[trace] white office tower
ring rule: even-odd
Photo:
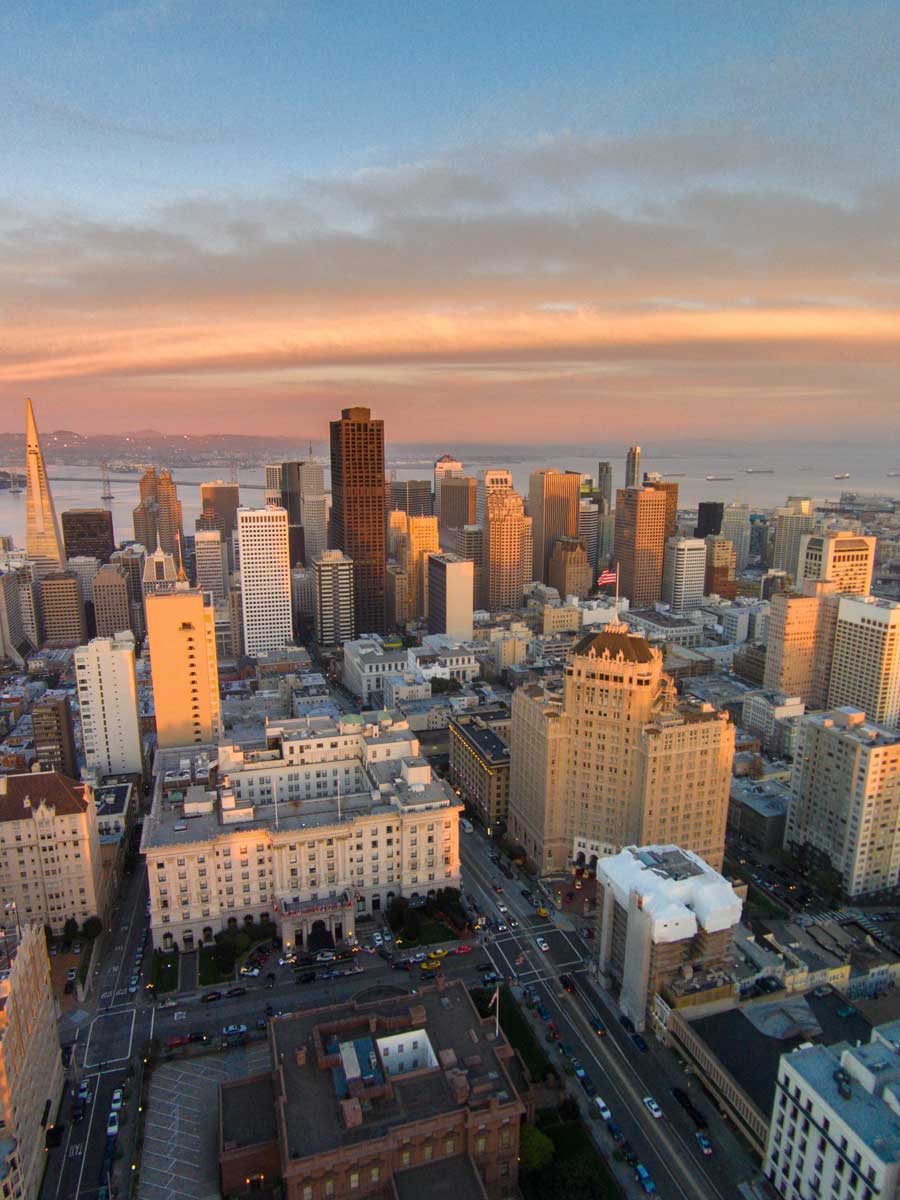
[[[815,530],[816,519],[810,498],[790,497],[787,507],[775,509],[776,526],[772,565],[773,569],[785,571],[798,586],[801,575],[801,551],[804,535],[811,533]]]
[[[703,600],[707,545],[705,539],[672,537],[668,539],[665,547],[662,589],[662,600],[676,612],[687,612],[700,606]]]
[[[471,641],[473,634],[474,581],[474,563],[451,553],[431,554],[427,561],[428,585],[428,627],[430,633],[444,633],[460,641]]]
[[[320,645],[328,647],[340,645],[355,638],[355,591],[352,559],[339,550],[332,549],[324,551],[321,557],[314,562],[316,598],[316,638]]]
[[[748,564],[750,553],[751,525],[751,510],[749,504],[733,503],[724,506],[720,536],[730,541],[734,549],[736,560],[736,570],[738,574],[744,570]]]
[[[859,596],[870,595],[876,551],[877,538],[862,536],[847,530],[829,529],[828,531],[805,535],[800,544],[801,580],[822,581],[833,583],[838,593]]]
[[[291,584],[287,510],[273,506],[255,510],[238,508],[238,528],[245,653],[250,657],[257,657],[284,646],[292,640]]]
[[[102,775],[139,773],[142,769],[142,745],[135,673],[134,635],[130,630],[118,632],[111,638],[96,638],[75,650],[75,663],[86,766]]]
[[[283,475],[281,463],[264,465],[264,507],[282,507],[282,483]]]
[[[98,558],[91,556],[76,556],[67,560],[66,569],[77,577],[81,593],[81,597],[83,604],[92,601],[92,581],[99,571],[101,564]]]
[[[900,603],[873,597],[843,597],[839,600],[833,646],[827,704],[829,708],[851,705],[864,711],[867,718],[875,724],[896,727],[900,718]]]
[[[304,538],[304,560],[307,565],[311,564],[327,550],[327,503],[324,482],[324,473],[322,464],[314,460],[306,460],[299,465],[300,507],[300,515]]]
[[[444,479],[450,477],[459,477],[463,475],[463,464],[448,454],[445,454],[435,461],[433,471],[433,514],[439,518],[441,514],[441,486]]]
[[[195,535],[195,554],[197,586],[200,590],[211,594],[215,604],[220,604],[226,599],[228,587],[228,567],[227,546],[223,545],[221,532],[217,530],[198,530]]]
[[[577,536],[584,541],[589,561],[593,570],[598,560],[600,510],[597,503],[588,499],[582,499],[579,504]]]
[[[486,501],[488,496],[494,493],[512,491],[513,487],[512,476],[508,470],[492,468],[481,471],[477,479],[476,492],[476,524],[483,525],[486,512]]]

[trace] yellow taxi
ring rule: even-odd
[[[448,952],[447,949],[439,948],[431,951],[428,957],[432,960],[440,960],[447,956]]]
[[[548,910],[544,907],[541,907],[536,910],[538,916],[545,918],[549,916]]]
[[[442,963],[439,958],[438,960],[429,960],[421,964],[422,971],[429,972],[440,970],[442,966]]]

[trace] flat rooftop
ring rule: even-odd
[[[235,1149],[268,1143],[277,1139],[277,1127],[273,1078],[269,1073],[220,1087],[222,1144],[224,1149]]]
[[[432,1163],[394,1173],[393,1180],[399,1200],[484,1200],[486,1193],[473,1163],[467,1155],[458,1155]]]

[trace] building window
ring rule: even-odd
[[[476,1140],[476,1152],[480,1154],[485,1152],[486,1148],[486,1140],[485,1136],[481,1135]]]
[[[352,1171],[349,1175],[349,1186],[350,1190],[357,1190],[359,1187],[359,1175],[358,1171]]]

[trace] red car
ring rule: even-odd
[[[171,1038],[166,1043],[166,1047],[169,1049],[174,1049],[189,1044],[191,1039],[189,1035],[184,1035]]]
[[[555,1023],[551,1021],[548,1025],[548,1031],[553,1040],[559,1041],[561,1036],[560,1032]]]
[[[468,944],[459,944],[452,953],[459,955],[467,954],[472,952],[472,947]]]

